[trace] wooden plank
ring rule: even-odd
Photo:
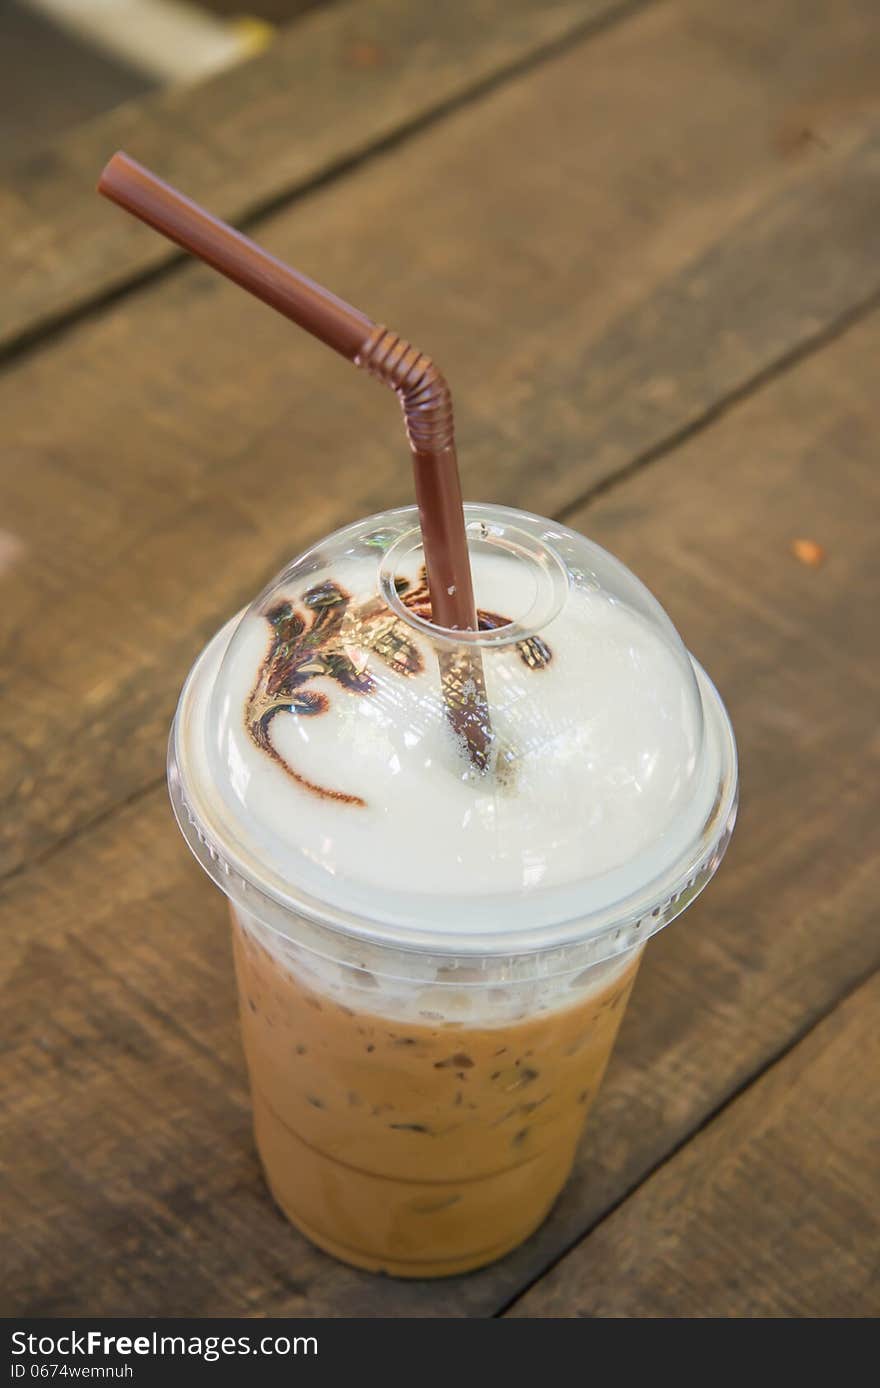
[[[369,7],[351,0],[305,16],[259,57],[199,85],[174,87],[110,111],[24,159],[0,184],[0,215],[6,250],[0,269],[0,354],[130,282],[181,257],[174,247],[135,224],[110,217],[93,194],[97,175],[111,153],[120,146],[229,220],[245,223],[264,208],[289,199],[551,48],[640,7],[632,0],[449,0],[441,6],[413,6],[406,0],[371,0]]]
[[[877,141],[863,134],[864,114],[831,98],[867,43],[863,6],[836,2],[831,31],[796,23],[796,0],[772,0],[757,14],[704,0],[659,8],[557,58],[264,225],[265,243],[432,350],[453,376],[466,492],[551,513],[571,507],[587,488],[712,410],[779,360],[821,337],[880,284],[874,237],[880,206]],[[2,865],[15,869],[162,777],[165,733],[180,683],[201,642],[295,551],[343,521],[411,498],[408,460],[394,400],[209,271],[196,268],[130,298],[0,378],[0,412],[17,443],[4,456],[5,577],[0,630],[12,653],[0,728]],[[824,138],[793,154],[780,134],[812,90]],[[693,72],[701,73],[703,100],[693,100]]]
[[[593,537],[623,555],[654,588],[724,692],[739,734],[744,808],[727,861],[705,897],[649,947],[576,1175],[546,1225],[523,1248],[485,1272],[437,1284],[395,1284],[342,1268],[313,1250],[277,1216],[261,1183],[250,1143],[222,901],[180,844],[161,787],[6,884],[0,915],[0,972],[6,983],[0,1038],[8,1057],[2,1141],[11,1178],[0,1216],[11,1230],[11,1314],[162,1313],[488,1315],[507,1304],[724,1103],[880,962],[875,923],[880,874],[875,845],[880,795],[872,605],[853,598],[876,591],[880,556],[866,517],[877,508],[874,444],[880,421],[873,367],[880,349],[880,314],[874,315],[817,356],[776,380],[680,450],[620,483],[575,521]],[[789,548],[797,536],[823,545],[827,557],[818,569],[801,564]]]
[[[876,1156],[880,1121],[880,976],[874,976],[668,1163],[518,1302],[509,1314],[518,1317],[875,1317],[880,1311],[880,1172]]]
[[[153,85],[150,78],[61,30],[39,14],[14,1],[0,6],[0,166],[5,174],[43,144],[66,133],[74,125],[145,92]]]

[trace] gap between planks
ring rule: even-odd
[[[693,418],[584,490],[579,496],[558,509],[553,518],[563,523],[579,511],[613,491],[649,466],[673,453],[676,449],[705,432],[739,405],[757,394],[796,367],[834,343],[880,308],[880,291],[874,291],[863,300],[847,309],[813,335],[806,338],[753,375],[747,378]]]
[[[645,1184],[677,1158],[701,1132],[712,1125],[751,1088],[780,1064],[880,972],[880,968],[873,965],[837,995],[829,1005],[793,1034],[706,1113],[657,1161],[645,1169],[635,1181],[610,1204],[588,1229],[550,1260],[542,1270],[493,1313],[493,1318],[503,1318],[539,1283],[624,1206]]]

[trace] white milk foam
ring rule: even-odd
[[[392,670],[368,647],[346,650],[358,668],[368,671],[376,686],[370,694],[355,693],[323,675],[306,686],[327,699],[326,711],[313,716],[280,711],[270,723],[273,748],[298,775],[324,788],[363,799],[363,806],[329,799],[308,790],[254,742],[245,725],[244,709],[270,644],[271,628],[264,613],[248,612],[230,642],[228,629],[208,648],[193,691],[193,720],[205,729],[198,778],[225,797],[225,814],[248,853],[282,881],[334,907],[388,922],[419,923],[454,934],[527,928],[548,918],[573,919],[639,888],[674,861],[676,841],[691,838],[711,807],[712,784],[700,785],[702,722],[700,697],[689,658],[674,638],[606,593],[572,585],[561,612],[539,633],[553,656],[545,669],[529,669],[513,645],[482,650],[494,734],[513,759],[511,777],[476,776],[457,745],[442,707],[436,652],[423,634],[400,618],[396,630],[413,641],[424,661],[422,673],[406,676]],[[503,555],[481,554],[473,560],[477,601],[480,608],[514,618],[529,607],[534,582],[528,567]],[[340,572],[314,574],[296,591],[274,593],[268,607],[287,596],[303,614],[303,592],[334,576],[358,604],[376,598],[376,559],[347,555]]]

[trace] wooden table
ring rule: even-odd
[[[878,817],[877,539],[880,324],[880,17],[858,0],[795,1],[501,0],[428,6],[383,0],[331,6],[304,19],[260,59],[201,88],[155,96],[76,130],[0,188],[4,459],[0,545],[4,644],[2,906],[6,1314],[572,1316],[861,1316],[880,1310]],[[522,505],[565,520],[621,555],[653,589],[724,692],[742,753],[742,815],[728,859],[705,898],[651,945],[574,1178],[545,1227],[515,1254],[479,1274],[438,1283],[396,1283],[347,1270],[310,1247],[272,1208],[254,1157],[222,900],[190,858],[171,819],[164,786],[164,742],[179,685],[202,642],[292,554],[339,523],[411,496],[408,464],[394,400],[266,310],[95,198],[90,190],[103,159],[119,144],[432,352],[453,378],[466,495]]]

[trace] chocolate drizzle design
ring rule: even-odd
[[[277,603],[264,613],[271,629],[271,641],[245,708],[245,725],[255,745],[265,752],[301,786],[323,798],[361,807],[367,802],[355,794],[321,786],[296,771],[276,749],[271,739],[271,723],[280,711],[313,718],[329,708],[328,694],[307,686],[320,677],[331,679],[350,694],[371,695],[377,686],[366,667],[370,651],[404,679],[424,671],[424,659],[404,621],[378,598],[353,607],[351,596],[336,582],[328,580],[307,590],[302,597],[303,614],[289,600]],[[395,583],[403,604],[418,617],[431,621],[431,607],[426,572],[423,567],[414,586],[402,579]],[[515,644],[519,658],[532,670],[544,669],[552,659],[550,649],[535,635]],[[509,618],[478,609],[479,630],[492,631],[509,624]]]

